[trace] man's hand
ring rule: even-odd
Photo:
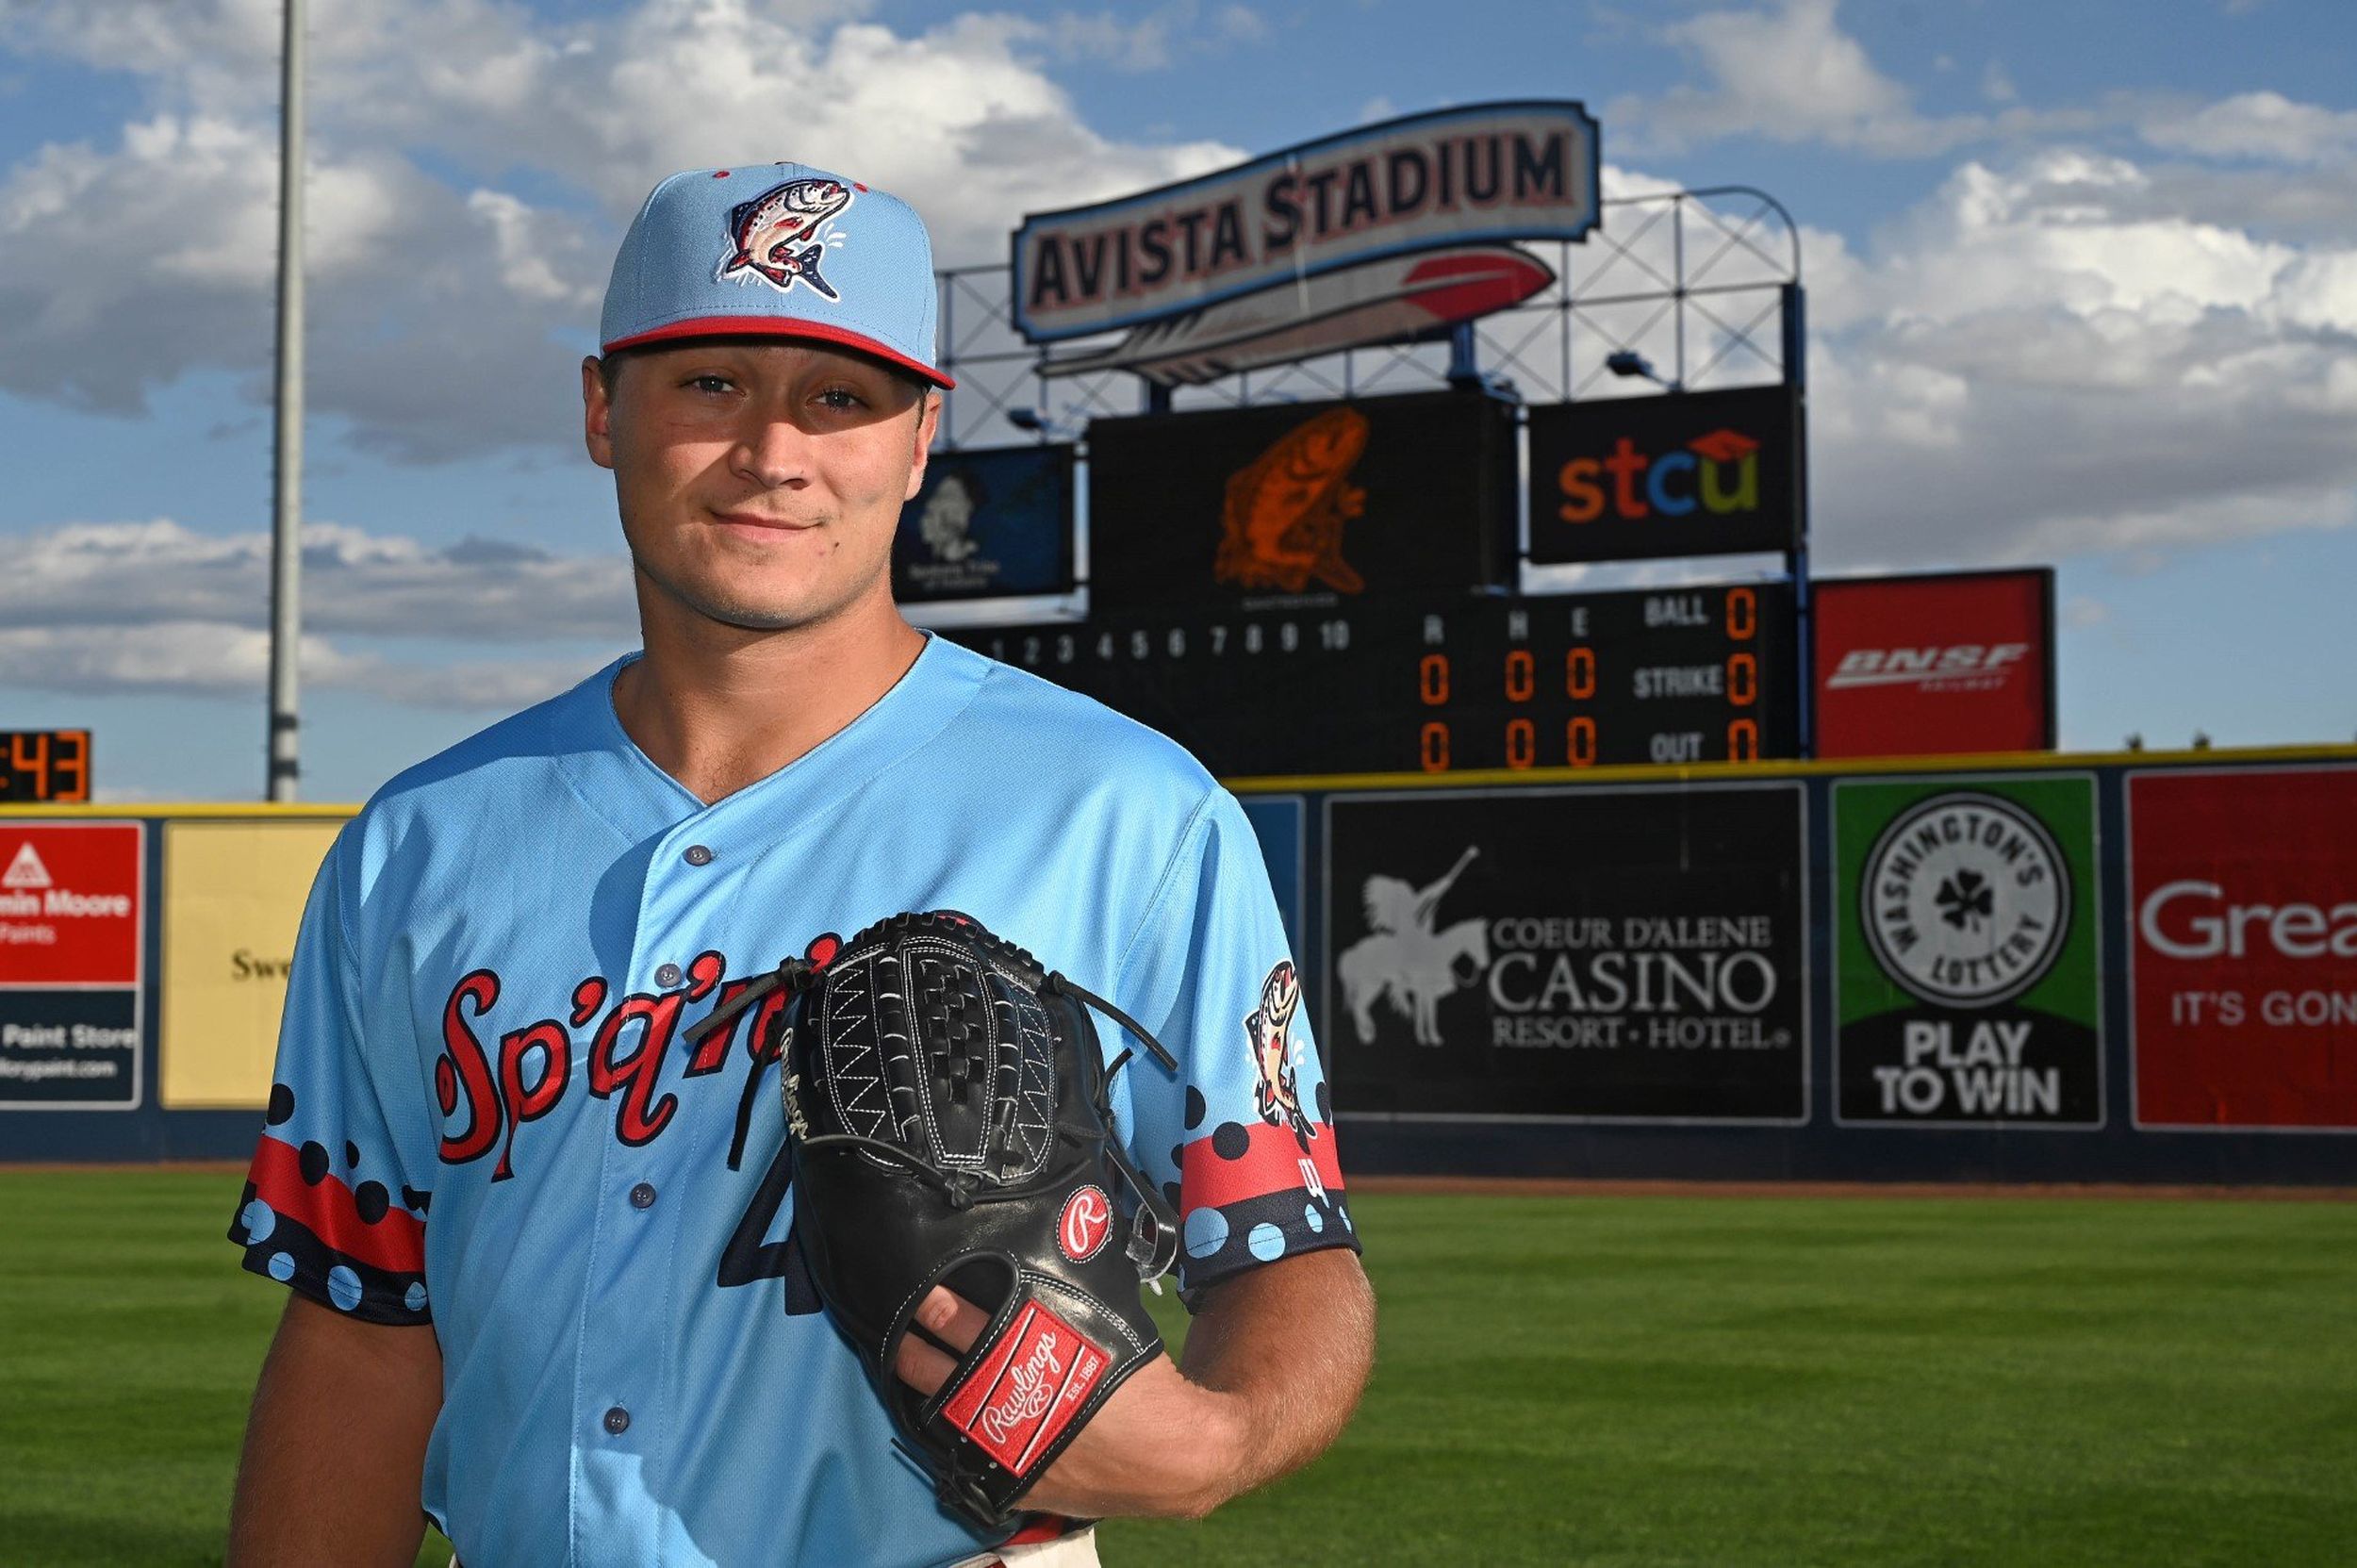
[[[1191,1329],[1182,1371],[1162,1357],[1139,1368],[1114,1394],[1022,1500],[1022,1508],[1074,1517],[1145,1516],[1199,1517],[1228,1499],[1306,1464],[1331,1444],[1354,1408],[1372,1363],[1374,1313],[1371,1292],[1354,1253],[1333,1248],[1263,1264],[1205,1291]],[[948,1344],[967,1349],[988,1325],[987,1313],[938,1286],[916,1310],[919,1322]],[[903,1381],[930,1395],[955,1371],[954,1359],[911,1334],[900,1345],[895,1368]]]

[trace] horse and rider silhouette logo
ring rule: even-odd
[[[1362,1046],[1374,1044],[1378,1002],[1409,1020],[1418,1046],[1442,1046],[1437,1008],[1445,998],[1476,982],[1491,963],[1484,921],[1477,916],[1437,927],[1438,905],[1479,852],[1477,846],[1468,846],[1446,874],[1421,889],[1404,879],[1382,875],[1368,876],[1361,890],[1361,905],[1370,933],[1340,953],[1335,966],[1344,1002]]]

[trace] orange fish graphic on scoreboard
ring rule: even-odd
[[[1364,453],[1369,439],[1368,421],[1354,408],[1329,409],[1288,432],[1228,481],[1214,577],[1245,587],[1301,592],[1313,579],[1340,592],[1362,591],[1365,580],[1342,555],[1343,524],[1364,513],[1365,490],[1347,482],[1349,473]]]

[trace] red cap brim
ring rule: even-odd
[[[852,348],[912,371],[945,389],[954,388],[956,382],[945,373],[861,334],[823,323],[768,315],[697,317],[603,344],[601,353],[612,353],[660,342],[703,338],[754,336],[824,341]]]

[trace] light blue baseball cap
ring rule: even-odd
[[[602,353],[675,339],[719,336],[774,336],[841,344],[881,357],[947,388],[955,383],[936,367],[936,291],[929,237],[915,211],[895,197],[838,174],[783,161],[680,173],[658,184],[635,218],[617,256],[600,322]]]

